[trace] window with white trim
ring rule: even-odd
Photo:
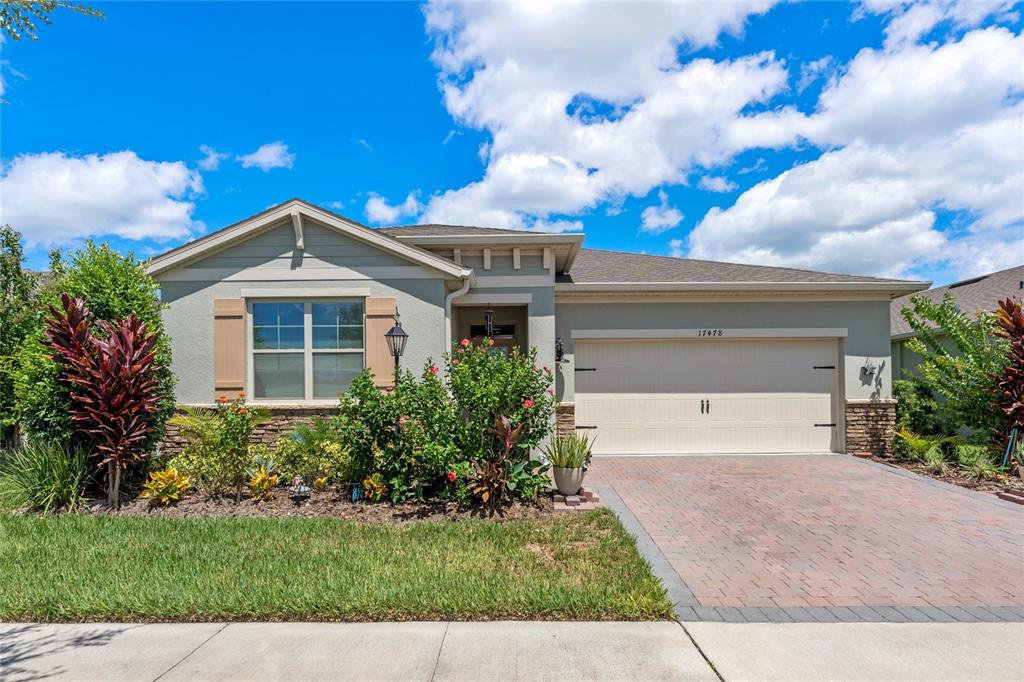
[[[256,301],[251,304],[251,395],[256,400],[335,400],[364,369],[364,301],[360,299],[313,301]]]

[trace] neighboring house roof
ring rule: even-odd
[[[917,294],[939,303],[946,293],[953,296],[960,310],[972,317],[984,310],[992,311],[997,307],[998,301],[1010,296],[1024,298],[1024,264],[1015,267],[924,291]],[[902,309],[910,304],[911,294],[892,300],[890,311],[890,327],[892,337],[908,337],[915,334],[901,315]]]

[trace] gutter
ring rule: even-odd
[[[461,288],[448,294],[445,299],[444,309],[445,319],[445,352],[449,352],[452,346],[453,341],[452,336],[452,303],[455,299],[465,295],[475,282],[475,275],[471,269],[469,275],[464,277]]]

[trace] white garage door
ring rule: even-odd
[[[575,344],[575,418],[578,431],[594,438],[594,454],[829,452],[838,449],[835,410],[837,342],[833,339],[737,340],[577,340]]]

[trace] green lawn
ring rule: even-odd
[[[374,525],[324,518],[207,518],[185,519],[89,516],[25,517],[0,516],[0,620],[92,621],[519,619],[670,619],[672,606],[614,515],[605,510],[586,513],[568,513],[541,520],[497,523],[482,520],[396,525]]]

